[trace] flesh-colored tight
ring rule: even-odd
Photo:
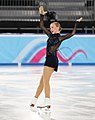
[[[43,90],[44,90],[45,96],[45,97],[50,98],[50,82],[49,84],[50,78],[51,76],[54,71],[54,68],[48,67],[49,66],[44,66],[42,77],[41,76],[40,82],[37,89],[35,96],[37,99],[39,97],[42,91]]]

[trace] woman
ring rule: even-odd
[[[29,106],[34,107],[40,94],[41,94],[42,90],[44,90],[45,96],[45,98],[44,103],[42,107],[50,108],[51,107],[50,98],[50,86],[49,81],[51,76],[54,71],[56,71],[57,73],[58,65],[57,50],[60,45],[62,42],[63,41],[71,37],[75,34],[76,30],[77,23],[81,21],[83,19],[81,18],[76,21],[78,22],[76,22],[73,30],[72,33],[70,33],[66,35],[62,36],[60,35],[61,27],[59,23],[60,22],[54,22],[50,24],[50,30],[49,32],[45,26],[44,25],[44,21],[43,23],[44,16],[46,12],[44,10],[43,6],[40,6],[39,10],[40,16],[40,26],[41,28],[47,35],[49,37],[47,41],[46,57],[46,60],[44,66],[42,77],[41,76],[40,82],[35,95],[32,101],[32,104]]]

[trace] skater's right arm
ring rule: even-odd
[[[43,6],[40,6],[39,10],[40,16],[40,26],[43,31],[49,36],[51,34],[50,31],[48,31],[46,27],[44,25],[44,15],[46,12],[44,10]]]

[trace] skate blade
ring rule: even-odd
[[[46,107],[48,106],[41,107],[43,106],[38,106],[37,109],[38,107],[38,111],[46,114],[51,114],[51,109],[49,108]]]
[[[38,106],[36,107],[41,109],[44,108],[50,109],[50,106]]]

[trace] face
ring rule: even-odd
[[[55,23],[51,23],[50,26],[50,30],[52,34],[55,34],[61,32],[59,31],[59,27],[57,27]]]

